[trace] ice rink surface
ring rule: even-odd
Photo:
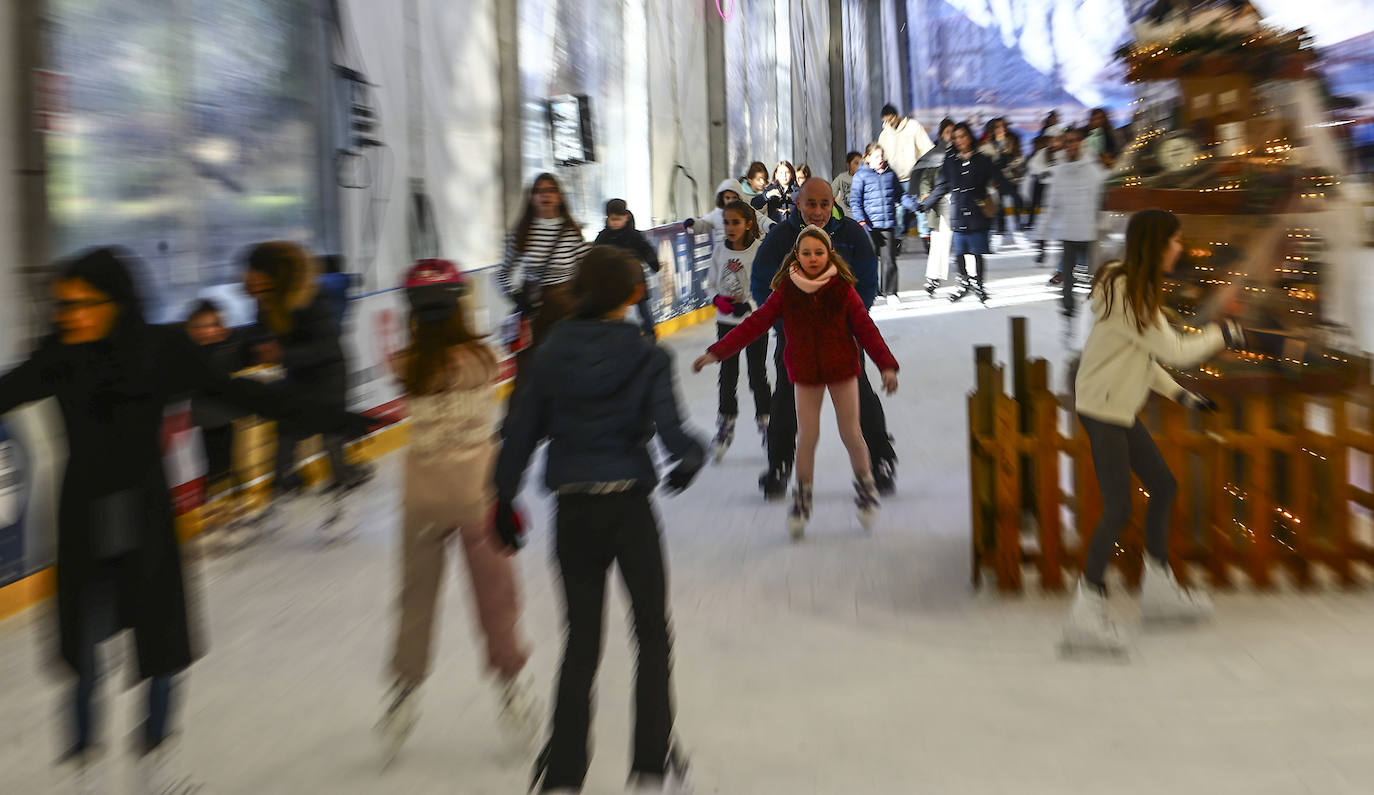
[[[679,735],[691,756],[699,793],[755,794],[1122,795],[1331,795],[1374,792],[1374,596],[1370,592],[1218,596],[1215,622],[1189,630],[1144,632],[1129,593],[1114,592],[1111,608],[1136,641],[1130,662],[1062,661],[1055,649],[1067,596],[1002,597],[970,588],[966,394],[973,384],[972,346],[990,342],[1008,360],[1010,315],[1029,317],[1031,355],[1049,358],[1057,387],[1065,371],[1066,343],[1045,270],[1027,267],[1027,255],[998,255],[991,265],[992,309],[925,298],[914,258],[903,266],[904,303],[873,312],[902,366],[900,392],[884,402],[900,459],[897,496],[886,501],[875,534],[865,538],[854,517],[845,454],[827,414],[818,459],[815,516],[805,542],[791,544],[784,528],[785,503],[764,504],[755,483],[765,459],[747,416],[722,464],[707,467],[685,496],[657,499],[669,558]],[[381,710],[397,573],[398,456],[390,456],[348,512],[355,533],[344,544],[320,545],[311,501],[302,501],[285,531],[234,554],[205,557],[192,565],[208,649],[179,690],[185,762],[218,793],[520,793],[528,783],[529,758],[512,751],[497,730],[495,689],[482,676],[461,560],[452,556],[433,675],[422,692],[422,720],[399,760],[383,773],[373,726]],[[48,604],[0,624],[0,793],[53,793],[65,683],[47,662],[53,635]],[[628,765],[632,665],[623,588],[612,586],[587,793],[622,793]],[[550,560],[549,500],[531,472],[522,502],[532,517],[532,542],[519,558],[526,603],[523,629],[535,649],[531,666],[541,697],[550,701],[561,645],[557,573]],[[688,364],[715,336],[705,323],[669,337],[691,421],[704,439],[715,429],[716,371],[692,375]],[[127,760],[139,691],[126,690],[126,673],[106,680],[105,740]]]

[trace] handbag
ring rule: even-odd
[[[990,219],[996,216],[998,209],[997,204],[991,196],[985,196],[984,198],[976,200],[975,202],[985,217]]]

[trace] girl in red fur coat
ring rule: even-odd
[[[811,514],[815,451],[818,440],[821,406],[827,389],[833,402],[840,433],[855,474],[856,505],[860,522],[866,530],[871,529],[879,507],[867,446],[860,431],[857,377],[862,366],[859,351],[860,344],[879,368],[886,393],[891,394],[897,390],[897,363],[853,287],[855,278],[846,262],[835,252],[828,233],[815,225],[805,227],[772,282],[773,292],[764,304],[693,363],[694,371],[735,355],[781,319],[786,339],[784,361],[795,390],[799,436],[796,457],[797,482],[787,524],[794,540],[800,540]]]

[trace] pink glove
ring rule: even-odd
[[[735,312],[735,302],[729,297],[722,295],[717,295],[713,301],[714,305],[722,314],[731,315]]]

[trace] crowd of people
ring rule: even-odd
[[[811,519],[821,408],[828,394],[852,472],[857,522],[871,531],[883,496],[894,493],[897,455],[865,363],[871,358],[887,395],[897,391],[899,364],[868,312],[877,298],[897,294],[896,248],[912,222],[928,240],[927,291],[933,295],[953,262],[960,281],[951,301],[973,292],[984,302],[989,230],[1000,224],[1041,225],[1040,238],[1063,241],[1063,283],[1089,258],[1103,173],[1115,145],[1109,121],[1066,129],[1050,116],[1028,158],[1005,120],[993,120],[978,137],[968,123],[945,120],[932,141],[918,122],[886,110],[880,138],[846,157],[848,170],[829,183],[783,161],[770,173],[761,162],[717,186],[715,210],[684,225],[716,236],[706,285],[714,292],[717,341],[691,364],[695,372],[718,362],[718,418],[710,444],[692,432],[675,387],[673,362],[655,338],[645,279],[660,264],[623,199],[607,201],[604,230],[588,245],[554,174],[539,174],[509,235],[498,281],[521,319],[514,384],[503,418],[497,396],[498,354],[468,323],[467,279],[453,262],[427,259],[412,266],[402,284],[409,307],[408,342],[390,361],[412,424],[401,495],[399,597],[380,732],[393,758],[417,723],[420,690],[429,673],[437,602],[449,541],[460,542],[504,726],[515,741],[534,748],[543,711],[525,670],[530,648],[519,631],[520,595],[511,557],[526,543],[520,484],[538,446],[547,441],[544,487],[558,496],[553,545],[563,588],[565,642],[548,737],[536,759],[533,786],[548,792],[579,792],[589,765],[592,692],[601,650],[607,571],[616,566],[628,590],[637,655],[631,785],[644,792],[686,792],[689,767],[674,733],[666,565],[652,493],[686,490],[708,458],[725,457],[736,432],[741,353],[768,466],[758,481],[766,499],[781,500],[793,486],[784,527],[799,542]],[[189,393],[205,436],[212,479],[233,476],[225,429],[245,412],[279,420],[281,439],[274,480],[278,494],[300,489],[293,451],[303,437],[322,433],[336,489],[349,490],[367,477],[342,457],[343,441],[373,426],[345,409],[340,297],[318,258],[297,244],[275,241],[252,246],[242,257],[244,289],[258,304],[257,323],[231,331],[214,303],[198,302],[181,327],[152,326],[143,316],[132,254],[101,248],[60,263],[54,283],[54,327],[25,363],[0,378],[0,413],[42,397],[57,396],[71,444],[58,525],[58,600],[62,658],[73,673],[68,764],[83,791],[98,792],[106,761],[95,731],[96,645],[121,629],[132,628],[149,697],[138,766],[150,794],[190,791],[170,748],[173,677],[193,662],[181,564],[157,436],[164,404]],[[1123,259],[1098,269],[1091,288],[1092,328],[1077,377],[1078,414],[1088,432],[1105,508],[1063,631],[1067,647],[1116,653],[1126,646],[1105,612],[1105,567],[1130,510],[1130,473],[1135,471],[1150,492],[1142,610],[1153,619],[1199,618],[1209,612],[1206,599],[1179,586],[1168,567],[1167,540],[1174,481],[1138,416],[1150,391],[1205,411],[1215,406],[1173,382],[1159,364],[1186,366],[1245,340],[1237,324],[1226,319],[1186,338],[1169,328],[1160,311],[1163,280],[1181,251],[1178,219],[1163,211],[1144,211],[1130,220]],[[269,384],[231,375],[251,364],[276,366],[283,376]],[[649,443],[656,436],[673,466],[663,478]],[[768,331],[775,339],[773,380],[767,371]],[[1072,290],[1065,286],[1065,312],[1074,312]]]

